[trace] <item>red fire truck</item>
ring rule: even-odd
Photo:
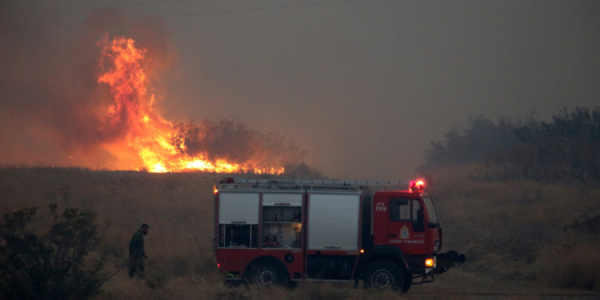
[[[442,243],[442,231],[431,197],[425,194],[425,180],[410,181],[408,189],[400,190],[396,187],[403,182],[315,180],[266,180],[246,179],[227,177],[215,186],[214,238],[213,245],[219,269],[231,280],[241,280],[267,286],[274,284],[289,285],[301,281],[355,281],[355,287],[359,280],[363,280],[365,286],[381,289],[392,289],[407,292],[415,280],[414,284],[432,282],[435,274],[443,273],[451,267],[464,262],[464,256],[452,251],[440,254]]]

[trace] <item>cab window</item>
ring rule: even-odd
[[[423,199],[429,218],[429,224],[427,224],[431,227],[434,227],[439,226],[439,222],[434,205],[430,197],[424,197]]]
[[[391,198],[390,201],[390,221],[407,222],[411,220],[411,214],[410,203],[408,199],[404,198]]]
[[[407,222],[414,221],[418,220],[418,215],[421,210],[421,205],[417,199],[395,198],[391,198],[390,201],[390,221],[403,222]]]
[[[414,199],[413,201],[412,199],[412,220],[418,220],[418,213],[421,209],[421,206],[418,200]]]

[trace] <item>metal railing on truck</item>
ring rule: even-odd
[[[274,189],[341,189],[360,190],[367,189],[373,186],[395,186],[406,185],[407,181],[368,181],[346,180],[306,180],[284,179],[259,179],[237,178],[228,177],[224,180],[221,180],[219,184],[224,188],[251,188]]]

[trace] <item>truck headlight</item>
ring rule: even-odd
[[[426,258],[425,261],[425,267],[430,268],[434,268],[436,263],[434,258]]]

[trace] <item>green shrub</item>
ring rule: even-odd
[[[50,226],[46,232],[39,234],[32,225],[37,213],[36,207],[23,209],[13,212],[5,213],[0,223],[0,294],[9,299],[86,299],[97,293],[103,283],[108,280],[108,276],[102,273],[104,257],[92,259],[87,255],[100,241],[99,227],[95,223],[95,215],[91,210],[65,209],[61,216],[56,213],[57,208],[56,204],[50,204]]]

